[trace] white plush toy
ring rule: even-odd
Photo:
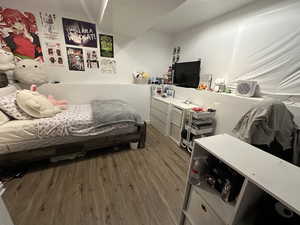
[[[16,64],[15,74],[14,72],[15,80],[18,81],[25,88],[29,88],[31,84],[41,85],[48,82],[48,80],[46,72],[45,72],[43,64],[36,60],[28,59],[18,59],[18,60]]]
[[[58,107],[52,104],[50,100],[46,99],[48,98],[42,95],[37,92],[35,92],[27,90],[23,90],[21,91],[17,91],[16,98],[17,105],[26,113],[31,116],[35,118],[42,118],[51,117],[59,113],[63,111]]]
[[[7,51],[3,50],[5,49],[0,49],[0,71],[4,72],[12,70],[14,70],[16,66],[15,67],[14,56],[11,52]]]

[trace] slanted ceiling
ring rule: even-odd
[[[96,21],[99,18],[102,5],[103,5],[104,0],[1,0],[0,6],[4,7],[8,7],[15,8],[21,10],[29,10],[33,12],[37,12],[41,11],[55,13],[68,16],[73,15],[73,17],[81,19],[87,19],[92,21]]]
[[[186,0],[109,0],[103,19],[101,23],[101,29],[114,33],[118,33],[123,34],[129,36],[136,36],[142,33],[151,28],[158,23],[161,17],[175,9],[182,4]]]
[[[183,4],[173,11],[163,17],[157,24],[154,29],[172,34],[181,32],[188,29],[192,27],[203,23],[207,21],[223,15],[229,12],[242,7],[257,0],[186,0]]]
[[[144,32],[157,24],[160,18],[176,8],[186,0],[1,0],[0,6],[5,7],[9,7],[24,10],[29,10],[33,12],[45,11],[59,14],[63,16],[67,16],[80,19],[86,19],[99,24],[100,30],[107,32],[125,35],[130,37],[134,37]]]

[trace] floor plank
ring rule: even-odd
[[[188,153],[181,150],[168,138],[163,136],[150,126],[148,130],[146,148],[137,150],[129,150],[99,154],[79,160],[49,165],[42,168],[32,170],[22,178],[14,180],[8,184],[8,188],[4,195],[4,200],[16,225],[98,225],[174,225],[178,223],[180,209],[182,204],[189,157]]]

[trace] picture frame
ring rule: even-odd
[[[64,33],[65,41],[66,45],[71,45],[75,46],[84,47],[97,48],[97,37],[96,24],[90,23],[88,22],[71,19],[66,18],[62,18],[63,29]]]
[[[114,45],[113,36],[105,34],[99,34],[100,49],[100,53],[101,57],[115,58],[114,57]]]

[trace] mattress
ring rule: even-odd
[[[119,135],[137,132],[138,129],[137,126],[131,124],[126,126],[122,126],[124,127],[116,129],[111,129],[111,131],[105,132],[99,135],[85,137],[87,136],[77,136],[55,137],[57,138],[52,137],[39,139],[35,138],[31,139],[21,139],[19,136],[19,141],[11,141],[10,143],[0,144],[0,155],[9,153],[16,152],[24,151],[34,149],[43,148],[55,145],[67,144],[74,143],[82,141],[87,141],[90,139],[94,139],[98,137],[104,137],[114,135]],[[118,126],[114,125],[113,126],[117,128]]]
[[[15,152],[50,146],[54,144],[63,144],[76,142],[78,141],[92,139],[96,137],[105,135],[122,134],[136,131],[137,129],[136,125],[131,123],[124,123],[105,126],[103,127],[95,126],[92,117],[92,110],[90,104],[86,104],[82,105],[70,105],[68,109],[50,118],[46,118],[30,120],[14,120],[0,126],[0,154],[4,154],[10,152]]]

